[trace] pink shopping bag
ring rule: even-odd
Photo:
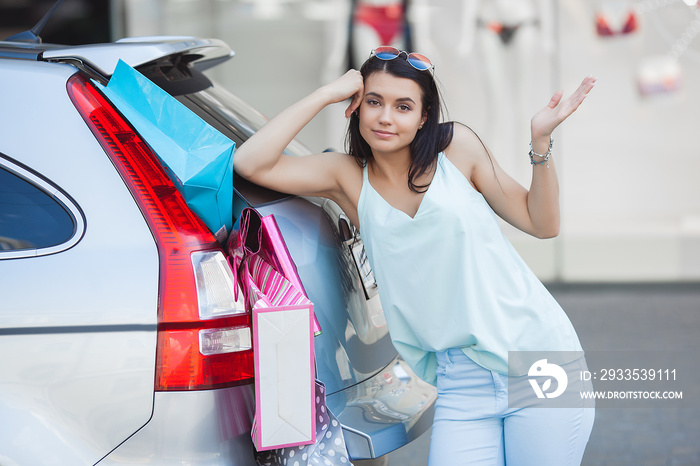
[[[240,264],[244,258],[254,255],[258,255],[280,273],[306,296],[306,292],[300,279],[295,265],[285,243],[276,221],[273,215],[262,216],[255,210],[251,208],[245,208],[241,214],[238,232],[231,235],[229,246],[229,254],[232,259],[234,271],[238,270]],[[312,316],[315,336],[321,334],[322,330],[315,315]]]

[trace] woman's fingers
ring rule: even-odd
[[[353,95],[352,100],[350,104],[346,110],[345,113],[346,118],[349,118],[355,110],[359,107],[361,100],[362,96],[362,92],[360,91]]]
[[[351,70],[327,86],[327,88],[330,93],[332,103],[341,102],[351,98],[351,102],[345,112],[347,118],[359,107],[364,88],[362,74],[356,70]]]
[[[350,116],[360,105],[360,103],[364,89],[364,82],[362,78],[362,74],[358,71],[354,70],[350,70],[338,80],[339,85],[343,88],[343,98],[340,100],[344,100],[348,98],[352,98],[348,107],[345,111],[345,118],[350,118]]]
[[[561,100],[563,95],[563,91],[557,91],[552,97],[549,102],[548,107],[553,109],[554,108],[558,105]]]
[[[337,101],[342,101],[355,95],[355,94],[363,89],[363,81],[362,76],[359,71],[351,70],[331,84],[335,93]]]
[[[597,77],[589,76],[584,79],[576,90],[566,99],[562,99],[564,93],[560,90],[554,94],[546,107],[535,115],[531,122],[531,128],[534,134],[551,134],[551,132],[577,109],[597,82]]]
[[[588,93],[592,90],[594,86],[598,79],[590,76],[585,78],[576,90],[572,94],[566,101],[573,107],[574,111],[582,101],[587,97]]]
[[[571,95],[571,100],[576,103],[576,107],[585,99],[588,94],[593,88],[597,81],[597,77],[589,76],[584,79],[578,89]]]
[[[550,102],[550,108],[556,108],[551,106],[551,104],[555,99],[556,95],[560,93],[559,100],[562,103],[559,109],[562,114],[563,118],[570,116],[580,105],[592,89],[597,81],[597,78],[590,76],[585,78],[577,89],[568,98],[563,101],[561,101],[561,91],[556,94],[555,95]]]

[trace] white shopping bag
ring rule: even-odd
[[[315,431],[313,319],[313,305],[303,293],[259,257],[253,255],[246,267],[250,299],[252,306],[254,351],[256,407],[252,431],[252,438],[257,450],[261,451],[285,447],[311,444],[315,442]]]

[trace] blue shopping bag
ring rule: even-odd
[[[176,186],[193,212],[198,215],[219,240],[223,241],[231,230],[233,215],[233,155],[235,143],[229,139],[140,73],[124,62],[120,60],[107,86],[100,86],[102,91],[132,124],[161,160]]]

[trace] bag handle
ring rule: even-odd
[[[242,278],[240,272],[243,262],[252,255],[257,254],[260,250],[262,238],[262,219],[259,213],[253,208],[247,207],[242,211],[239,223],[239,228],[231,234],[228,245],[229,261],[236,277],[240,282]],[[238,290],[236,287],[233,298],[238,299]]]

